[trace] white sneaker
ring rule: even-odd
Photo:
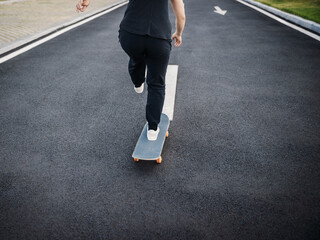
[[[134,89],[138,94],[139,92],[139,94],[143,92],[144,88],[144,83],[139,87],[134,87]]]
[[[160,131],[160,130],[159,126],[156,131],[151,129],[147,131],[147,137],[149,141],[155,141],[157,138]]]

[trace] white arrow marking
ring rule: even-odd
[[[215,11],[213,11],[219,14],[224,15],[225,15],[227,11],[228,10],[222,10],[220,7],[216,6],[215,7]]]

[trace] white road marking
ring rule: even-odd
[[[178,70],[178,65],[168,65],[166,76],[166,94],[164,103],[163,112],[164,113],[168,116],[170,121],[174,120],[173,119],[174,107],[176,91],[177,82]]]
[[[214,12],[219,14],[224,15],[226,14],[227,10],[222,10],[219,6],[215,6],[215,11]]]
[[[58,31],[50,35],[35,42],[28,45],[1,58],[0,59],[0,64],[6,61],[23,53],[52,39],[72,29],[84,24],[97,18],[114,10],[128,3],[128,1],[125,2],[110,8],[105,11],[102,12],[91,17],[87,18],[82,21]]]
[[[272,18],[281,23],[292,28],[305,34],[319,41],[320,41],[320,36],[317,35],[298,26],[288,22],[266,11],[250,4],[241,0],[235,0],[239,2],[264,14],[271,18]]]

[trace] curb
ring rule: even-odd
[[[317,23],[300,17],[289,13],[284,12],[275,8],[268,6],[259,2],[257,2],[253,0],[241,0],[243,1],[251,4],[257,7],[267,11],[277,16],[295,24],[301,27],[309,30],[319,35],[320,35],[320,24]]]
[[[26,46],[36,41],[46,37],[63,29],[69,27],[78,23],[93,16],[97,15],[109,9],[114,7],[125,3],[129,1],[127,0],[121,0],[116,3],[109,5],[108,6],[82,16],[72,20],[55,26],[41,32],[35,34],[29,37],[25,38],[21,40],[14,41],[14,42],[2,48],[0,48],[0,58]]]

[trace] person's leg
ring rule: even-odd
[[[148,93],[146,109],[146,117],[149,125],[149,129],[156,130],[159,124],[164,102],[165,94],[165,77],[170,55],[171,49],[171,41],[147,37],[147,44],[146,60],[148,71],[147,75]]]
[[[120,31],[119,34],[119,40],[121,45],[123,49],[127,54],[130,58],[128,66],[129,73],[132,81],[135,86],[135,87],[139,87],[144,83],[145,79],[145,71],[146,67],[145,54],[145,37],[134,34],[129,33],[125,31]]]
[[[140,58],[134,57],[130,57],[130,59],[128,65],[128,70],[131,77],[133,84],[134,82],[135,87],[139,87],[144,83],[145,79],[145,75],[146,63],[144,57]]]

